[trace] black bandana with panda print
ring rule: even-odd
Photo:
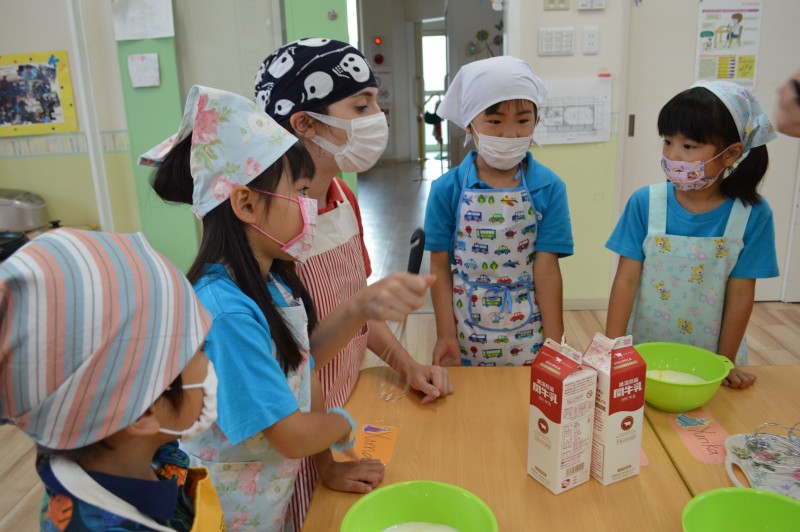
[[[319,110],[369,87],[376,87],[377,83],[373,73],[364,56],[359,50],[344,42],[323,38],[306,38],[285,45],[273,52],[262,63],[255,77],[255,100],[259,107],[279,123],[285,122],[294,112]]]

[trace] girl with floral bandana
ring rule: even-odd
[[[311,352],[324,357],[336,352],[369,318],[398,319],[421,305],[431,278],[399,273],[343,304],[327,319],[317,323],[313,302],[294,270],[294,261],[303,261],[309,254],[316,226],[316,201],[306,196],[314,171],[314,163],[298,141],[245,97],[197,85],[190,92],[179,132],[141,157],[140,164],[158,166],[152,186],[163,199],[190,204],[204,226],[198,255],[187,274],[202,302],[214,319],[204,347],[219,375],[217,423],[185,447],[194,461],[209,468],[230,529],[283,530],[301,459],[328,449],[347,449],[354,444],[355,427],[347,412],[338,407],[325,410]],[[369,490],[383,479],[383,466],[375,460],[329,464],[323,475],[358,477]]]
[[[621,256],[610,296],[606,333],[611,338],[631,332],[637,342],[670,341],[698,346],[728,357],[736,366],[723,383],[735,389],[753,385],[756,377],[739,368],[747,364],[746,327],[753,307],[756,279],[778,277],[773,218],[768,202],[756,192],[768,166],[767,142],[777,137],[766,113],[753,95],[735,83],[701,81],[671,99],[660,111],[657,128],[663,139],[662,163],[668,181],[639,189],[633,194],[606,246]]]

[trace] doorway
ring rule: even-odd
[[[447,170],[447,149],[448,137],[447,128],[435,112],[445,92],[447,69],[447,38],[444,18],[426,20],[416,23],[415,39],[417,40],[417,79],[420,80],[417,97],[419,120],[418,118],[419,158],[423,166],[438,164],[443,172]]]

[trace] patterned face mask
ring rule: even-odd
[[[722,173],[728,169],[724,168],[714,176],[705,176],[705,164],[709,163],[716,159],[726,152],[732,146],[730,146],[707,161],[696,161],[692,162],[676,161],[671,160],[662,155],[662,159],[661,166],[667,178],[678,190],[687,191],[702,190],[711,186]]]
[[[281,198],[298,203],[303,220],[303,228],[299,234],[286,243],[281,242],[277,239],[254,224],[250,224],[255,230],[282,246],[281,250],[289,255],[299,262],[305,262],[310,254],[315,232],[317,216],[317,202],[315,199],[306,197],[301,195],[294,198],[278,194],[257,189],[252,188],[250,189],[263,194]]]

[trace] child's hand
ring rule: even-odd
[[[367,319],[382,321],[402,321],[406,315],[422,306],[426,292],[433,283],[436,277],[432,275],[418,275],[407,273],[395,273],[367,287],[359,292],[360,302],[360,310]]]
[[[438,338],[433,351],[433,364],[440,366],[461,366],[460,348],[456,337],[448,337]]]
[[[330,461],[323,465],[318,464],[321,479],[328,488],[337,491],[359,493],[369,493],[383,481],[385,467],[379,460],[371,459],[363,459],[358,461],[342,462]]]
[[[421,400],[421,404],[428,404],[443,396],[453,393],[453,388],[450,382],[448,374],[445,368],[433,365],[427,365],[416,364],[409,370],[408,376],[411,388],[421,392],[426,396]]]
[[[734,389],[744,389],[754,384],[757,378],[757,377],[738,368],[733,368],[729,373],[726,379],[723,380],[723,385],[727,386]]]

